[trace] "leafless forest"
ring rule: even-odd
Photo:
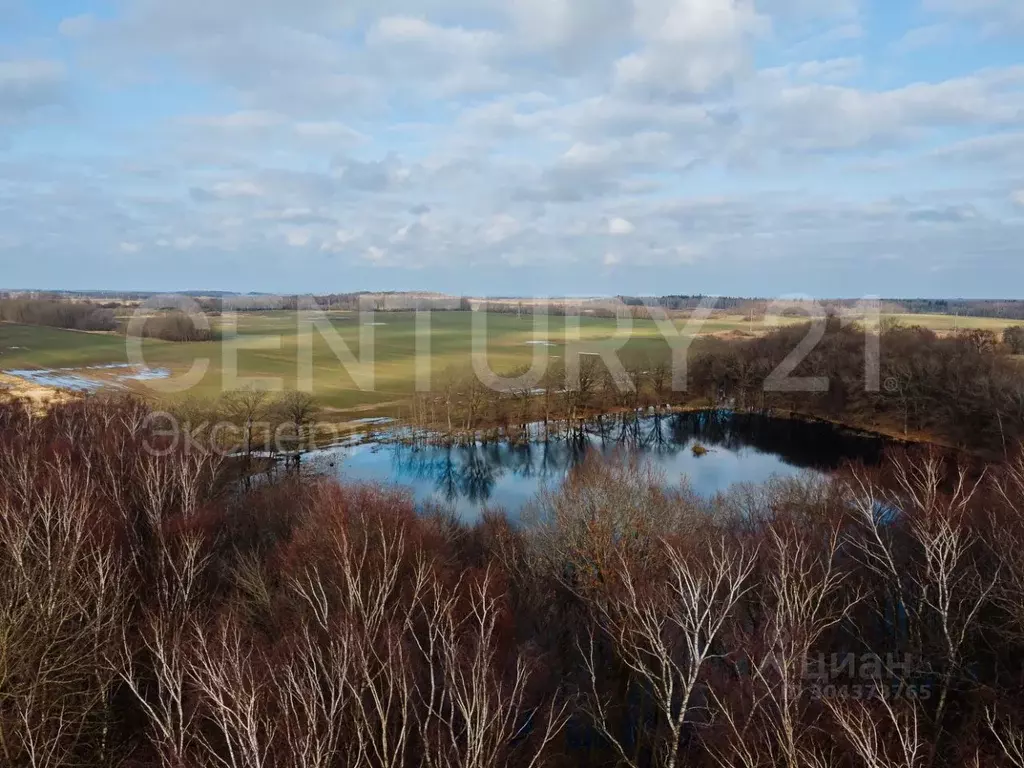
[[[0,297],[0,321],[87,331],[113,331],[117,326],[115,315],[111,309],[87,303],[70,301],[62,302],[47,300],[7,299]]]
[[[1024,461],[1012,460],[979,473],[924,452],[895,456],[882,470],[850,470],[825,481],[794,481],[740,488],[709,503],[626,461],[586,465],[562,490],[540,497],[519,529],[497,513],[470,527],[441,514],[418,515],[408,497],[374,487],[347,487],[294,473],[250,491],[240,490],[214,458],[162,448],[147,426],[145,406],[131,400],[91,399],[57,406],[43,419],[15,405],[0,406],[0,762],[13,766],[460,766],[852,766],[1024,766],[1024,607]]]

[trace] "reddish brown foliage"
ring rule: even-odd
[[[469,527],[440,514],[421,515],[403,493],[289,474],[245,490],[212,460],[159,441],[138,402],[116,399],[68,403],[41,420],[14,406],[0,406],[0,757],[4,765],[321,766],[741,765],[840,766],[1021,765],[1024,626],[1024,461],[991,467],[983,478],[926,455],[905,455],[878,472],[742,488],[709,503],[632,463],[589,464],[561,491],[542,497],[528,527],[516,528],[498,514]]]

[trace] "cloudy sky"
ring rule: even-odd
[[[0,287],[210,289],[315,292],[369,289],[427,289],[487,295],[657,293],[1024,297],[1024,0],[0,0]]]

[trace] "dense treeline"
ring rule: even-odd
[[[116,329],[117,325],[114,313],[108,309],[87,303],[60,301],[16,299],[0,299],[0,321],[85,331],[108,331]]]
[[[561,488],[541,495],[521,529],[495,513],[470,526],[440,513],[417,514],[407,496],[375,487],[348,487],[295,473],[246,493],[227,483],[218,459],[165,442],[139,402],[91,399],[57,406],[43,420],[14,405],[0,406],[0,761],[9,766],[418,766],[791,766],[1020,766],[1024,734],[1024,610],[1024,461],[991,468],[982,479],[927,455],[895,457],[886,469],[747,487],[707,502],[628,461],[586,465]]]
[[[0,321],[84,331],[113,331],[118,329],[119,324],[114,311],[119,305],[111,303],[100,305],[61,300],[0,299]],[[208,328],[201,328],[194,318],[184,311],[172,310],[144,318],[136,332],[138,336],[178,342],[216,341],[217,334]]]
[[[455,310],[468,311],[472,308],[469,299],[431,294],[379,293],[357,292],[359,293],[328,294],[312,296],[304,295],[230,295],[202,297],[195,299],[197,305],[206,313],[235,312],[296,311],[316,308],[322,311],[356,311],[363,310],[386,311],[407,311],[425,309],[436,311],[450,311]]]
[[[881,300],[880,305],[887,313],[937,314],[1024,320],[1024,301],[1018,300],[888,298]],[[317,295],[314,300],[325,309],[350,310],[374,308],[380,311],[423,308],[467,310],[471,308],[469,299],[398,292],[361,292]],[[205,311],[216,312],[229,308],[236,311],[296,310],[299,305],[299,297],[264,294],[239,294],[217,291],[187,291],[180,294],[195,299]],[[697,308],[708,296],[695,295],[633,296],[619,296],[617,300],[630,307],[655,306],[672,311],[686,312]],[[146,301],[158,293],[97,291],[93,292],[34,292],[32,298],[59,301],[87,299],[115,299],[125,302]],[[724,297],[715,297],[715,309],[734,313],[752,313],[756,316],[762,316],[772,299],[764,297]],[[527,305],[513,297],[498,298],[488,301],[490,311],[508,312]],[[824,307],[838,310],[855,308],[861,299],[822,298],[817,301]],[[18,293],[0,291],[0,300],[18,297]]]
[[[138,329],[137,335],[143,338],[153,338],[173,342],[203,342],[217,340],[218,334],[209,327],[203,328],[196,321],[194,317],[182,311],[170,311],[145,318]]]
[[[1010,332],[1002,344],[993,332],[974,330],[944,338],[924,328],[889,325],[878,335],[869,335],[860,327],[831,317],[820,325],[820,339],[808,324],[780,329],[761,337],[696,345],[690,351],[685,391],[673,386],[673,370],[667,356],[623,356],[622,368],[616,375],[596,356],[581,356],[576,377],[567,376],[565,360],[552,360],[542,379],[520,387],[487,388],[472,371],[449,371],[431,393],[417,394],[408,416],[412,425],[440,428],[446,438],[460,434],[470,439],[492,430],[502,437],[526,437],[528,426],[539,422],[549,431],[571,431],[583,420],[611,411],[677,407],[720,407],[759,412],[792,412],[903,436],[928,439],[1004,458],[1024,436],[1024,379],[1019,362],[1010,357],[1017,336]],[[869,369],[868,360],[877,346],[877,375]],[[816,343],[804,356],[800,354],[805,339]]]
[[[918,299],[889,298],[880,301],[880,305],[886,313],[959,315],[966,316],[1024,320],[1024,301],[1016,300]],[[670,310],[683,311],[696,309],[707,298],[702,295],[687,296],[635,297],[621,296],[621,300],[629,306],[648,305],[659,306]],[[753,309],[757,315],[762,315],[771,302],[769,298],[714,297],[715,308],[719,310],[748,312]],[[818,303],[825,307],[839,310],[856,308],[860,299],[819,299]]]
[[[669,310],[678,311],[693,310],[701,306],[709,297],[702,295],[672,295],[656,297],[640,297],[620,296],[621,301],[628,306],[657,306]],[[714,308],[720,310],[735,310],[746,307],[752,300],[738,297],[714,297]]]
[[[730,344],[697,359],[693,367],[691,392],[714,403],[734,405],[742,408],[790,410],[868,427],[875,426],[905,434],[916,434],[1005,457],[1024,436],[1024,380],[1019,363],[1009,358],[993,332],[974,330],[943,338],[921,327],[889,326],[877,337],[878,375],[870,374],[867,357],[875,341],[861,329],[830,318],[820,340],[784,378],[769,378],[786,372],[784,363],[813,332],[807,325],[783,329],[760,338]],[[821,379],[820,391],[809,391],[814,382],[796,382],[792,392],[793,379]]]
[[[903,307],[905,312],[916,314],[940,314],[1011,319],[1024,319],[1024,301],[1016,300],[959,300],[937,299],[892,300]]]

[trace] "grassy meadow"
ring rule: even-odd
[[[356,313],[329,313],[331,328],[359,362],[345,367],[323,334],[303,326],[295,312],[240,313],[232,318],[211,318],[211,324],[222,335],[219,341],[183,344],[147,339],[141,343],[145,363],[150,368],[170,371],[170,379],[139,382],[119,382],[122,386],[157,397],[194,397],[213,398],[227,390],[264,385],[296,388],[304,349],[312,351],[313,393],[325,407],[342,411],[392,406],[410,395],[415,389],[416,313],[376,313],[370,326]],[[131,363],[124,338],[113,334],[86,333],[31,326],[0,324],[0,371],[43,369],[73,369],[92,379],[116,379],[118,372],[95,367]],[[500,376],[532,363],[534,352],[557,358],[564,353],[566,334],[565,318],[549,317],[546,333],[535,333],[532,316],[477,315],[477,322],[485,321],[488,357],[491,368]],[[435,312],[430,316],[429,355],[433,383],[439,383],[448,371],[471,368],[473,313],[464,312]],[[590,350],[627,341],[621,355],[624,360],[666,355],[668,348],[653,322],[635,321],[627,339],[616,339],[616,320],[583,317],[579,321],[579,338]],[[185,392],[176,390],[194,365],[205,359],[206,373]],[[373,361],[364,360],[361,340],[372,334]],[[372,370],[373,391],[365,391],[365,375]],[[730,324],[715,322],[715,330],[728,330]],[[232,376],[232,361],[237,359],[237,378]],[[549,342],[538,347],[527,342]]]
[[[210,319],[221,340],[187,344],[148,339],[140,343],[146,366],[169,372],[168,379],[147,381],[123,380],[116,370],[97,367],[133,363],[123,336],[0,323],[0,371],[71,369],[88,378],[116,382],[118,386],[157,398],[199,397],[213,399],[225,391],[252,386],[296,388],[304,349],[311,351],[314,395],[326,409],[335,411],[341,419],[368,411],[386,411],[405,400],[415,389],[416,315],[411,312],[376,313],[368,327],[368,316],[347,312],[327,313],[330,326],[359,362],[346,368],[321,332],[305,330],[295,311],[241,313]],[[548,316],[546,332],[536,332],[532,316],[459,312],[435,312],[430,316],[429,353],[432,382],[435,386],[452,370],[467,371],[471,365],[473,323],[485,324],[489,367],[501,376],[530,365],[535,353],[557,358],[565,355],[566,321],[564,317]],[[626,338],[614,319],[579,317],[579,339],[589,351],[621,345],[620,357],[625,363],[663,358],[669,349],[657,326],[652,321],[634,320]],[[985,318],[959,318],[937,315],[893,315],[904,325],[922,325],[940,331],[952,331],[954,327],[999,330],[1013,323]],[[716,316],[705,323],[699,335],[710,337],[764,332],[765,325],[736,316]],[[195,363],[207,360],[205,373],[186,389],[182,384]],[[372,333],[373,361],[363,360],[361,339]],[[365,375],[373,371],[373,390],[366,390]],[[712,340],[704,338],[696,340],[695,352]],[[800,322],[800,318],[783,318],[784,324]],[[232,375],[233,360],[237,360],[237,377]],[[676,327],[681,329],[686,321],[676,320]],[[539,347],[529,342],[548,342]]]

